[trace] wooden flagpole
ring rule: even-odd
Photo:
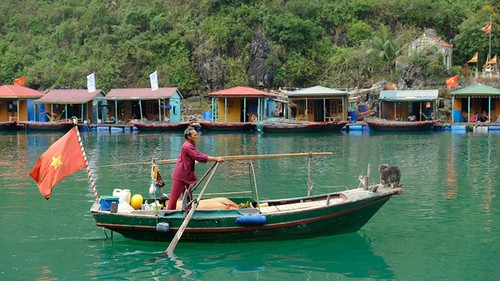
[[[99,198],[96,188],[94,179],[92,173],[90,169],[86,155],[81,138],[78,128],[77,122],[78,122],[76,118],[73,118],[74,125],[73,129],[76,130],[77,137],[79,142],[82,154],[83,155],[87,171],[89,180],[89,183],[92,189],[94,196],[94,197],[97,201]]]

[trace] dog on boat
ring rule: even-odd
[[[400,183],[401,174],[398,166],[383,165],[379,165],[380,183],[383,187],[397,188],[402,186]]]

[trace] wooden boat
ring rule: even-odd
[[[363,121],[372,129],[379,131],[418,131],[429,130],[434,124],[438,122],[438,120],[418,121],[401,121],[389,120],[374,118],[368,118]]]
[[[189,125],[193,125],[196,126],[196,123],[190,122],[154,122],[134,121],[130,121],[129,124],[136,127],[139,131],[184,131]]]
[[[17,121],[17,125],[24,128],[27,131],[67,131],[71,129],[74,125],[73,121],[63,121],[49,122],[27,121]]]
[[[375,213],[395,194],[400,194],[403,189],[380,188],[375,192],[362,188],[358,188],[341,192],[325,194],[316,196],[285,199],[269,200],[258,205],[256,201],[246,198],[239,199],[231,198],[233,202],[240,204],[250,202],[254,207],[243,209],[217,210],[196,210],[181,239],[188,241],[208,241],[231,242],[301,238],[348,233],[357,231],[364,226]],[[96,202],[91,209],[91,213],[96,221],[96,225],[119,233],[128,238],[140,240],[165,241],[171,241],[185,219],[185,213],[181,211],[155,211],[135,210],[129,213],[114,213],[100,210],[100,204]]]
[[[381,184],[371,184],[370,172],[365,176],[360,176],[361,187],[343,191],[311,196],[309,188],[307,196],[260,201],[254,198],[219,198],[205,199],[214,202],[218,199],[224,199],[221,207],[202,208],[204,201],[200,199],[219,163],[215,163],[207,172],[200,181],[204,180],[207,174],[211,174],[189,212],[178,210],[148,210],[134,209],[123,211],[104,210],[101,202],[96,201],[90,210],[98,226],[117,232],[128,238],[140,240],[163,241],[172,241],[169,247],[168,252],[175,240],[194,241],[239,242],[243,241],[274,240],[300,238],[340,234],[354,232],[362,228],[377,211],[394,195],[398,195],[403,192],[398,181],[388,182]],[[304,156],[311,155],[316,156],[331,155],[331,153],[321,155],[317,153],[288,154],[287,156]],[[273,158],[272,155],[255,155],[263,158],[240,157],[240,159],[252,159]],[[229,157],[224,157],[226,161],[236,160]],[[254,194],[258,194],[256,186]]]
[[[370,110],[368,110],[363,112],[357,113],[357,121],[362,121],[366,118],[367,118],[373,114],[374,114],[374,111]]]
[[[256,129],[256,124],[253,122],[216,122],[204,121],[199,123],[201,124],[201,129],[207,131],[251,131]]]
[[[1,121],[0,124],[0,131],[5,130],[14,130],[18,129],[17,126],[16,121]]]
[[[347,121],[327,122],[312,122],[290,121],[266,121],[257,125],[257,130],[260,131],[272,133],[310,133],[333,132],[339,131],[348,123]]]

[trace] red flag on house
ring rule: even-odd
[[[492,25],[492,21],[491,21],[485,25],[481,30],[486,33],[489,34],[491,33]]]
[[[82,152],[80,144],[77,135],[78,128],[75,126],[67,133],[53,144],[42,154],[29,174],[30,177],[34,179],[38,186],[40,193],[48,200],[51,194],[53,186],[60,182],[66,177],[83,168],[86,167],[86,162]]]
[[[22,77],[15,79],[14,80],[14,85],[24,86],[25,85],[26,77],[27,76],[22,76]]]
[[[446,78],[446,82],[447,88],[451,88],[457,85],[458,81],[458,75],[455,75],[455,76],[448,78]]]

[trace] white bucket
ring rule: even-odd
[[[129,189],[114,189],[113,194],[113,196],[115,196],[119,198],[119,202],[125,202],[130,205],[131,193]]]

